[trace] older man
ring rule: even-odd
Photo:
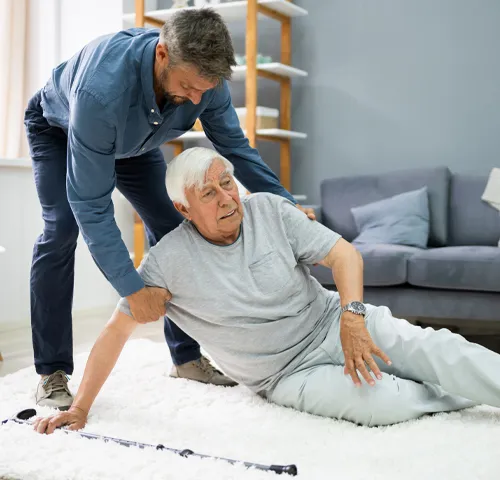
[[[200,342],[228,375],[274,403],[323,416],[344,419],[368,426],[385,425],[416,418],[426,413],[456,410],[482,403],[500,407],[500,356],[446,330],[421,329],[392,316],[386,307],[363,306],[362,260],[355,248],[319,223],[311,221],[287,200],[271,194],[253,194],[240,201],[231,163],[210,150],[197,148],[185,152],[172,161],[167,172],[167,188],[176,208],[186,218],[180,227],[167,235],[152,249],[140,268],[141,276],[149,287],[168,290],[171,296],[167,309],[173,321]],[[75,429],[83,427],[94,399],[111,371],[125,343],[138,324],[130,314],[128,302],[124,298],[92,350],[78,394],[69,412],[36,421],[37,431],[50,433],[58,426],[66,424]],[[309,273],[307,265],[318,262],[332,268],[339,294],[324,289]]]
[[[120,295],[128,299],[133,317],[140,322],[154,321],[165,312],[164,291],[145,290],[143,281],[135,269],[115,221],[111,194],[116,186],[130,201],[145,223],[149,241],[153,245],[182,221],[167,194],[164,181],[166,166],[159,146],[182,135],[200,118],[207,136],[218,151],[234,163],[238,178],[249,190],[270,192],[293,199],[245,138],[233,107],[227,83],[235,61],[230,35],[220,16],[210,9],[180,11],[167,20],[161,30],[131,29],[96,39],[67,61],[56,68],[47,84],[29,102],[25,119],[36,184],[44,221],[44,229],[34,248],[31,275],[31,320],[36,371],[42,376],[37,393],[37,404],[62,408],[70,407],[72,397],[67,387],[67,375],[73,372],[71,310],[72,306],[75,248],[80,230],[98,267]],[[211,383],[227,385],[234,382],[217,372],[200,354],[199,344],[166,318],[165,335],[174,363],[172,375]]]

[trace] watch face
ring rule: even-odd
[[[364,314],[366,313],[366,309],[363,303],[355,301],[350,304],[350,305],[353,311],[358,314]]]

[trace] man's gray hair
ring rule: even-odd
[[[185,150],[177,156],[168,164],[166,176],[166,182],[167,192],[170,198],[174,202],[178,202],[187,207],[189,206],[185,193],[185,190],[193,187],[201,189],[205,183],[205,176],[213,162],[218,159],[221,160],[226,167],[226,171],[232,175],[234,174],[234,167],[231,162],[213,150],[201,147],[196,147]]]
[[[184,63],[192,65],[196,67],[200,76],[210,81],[221,83],[223,79],[230,80],[232,72],[232,66],[236,65],[234,50],[228,29],[220,14],[209,8],[202,8],[193,10],[180,10],[167,19],[160,32],[160,42],[167,47],[170,65],[174,66]]]

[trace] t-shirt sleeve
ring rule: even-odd
[[[314,264],[319,262],[325,258],[332,248],[341,237],[339,234],[329,229],[317,221],[311,220],[292,203],[284,198],[276,197],[284,224],[287,237],[295,256],[297,263],[309,264]]]
[[[163,273],[152,249],[147,256],[143,260],[137,270],[146,286],[151,287],[167,288],[166,282]],[[119,310],[127,315],[132,316],[129,304],[125,297],[120,299],[118,306]]]

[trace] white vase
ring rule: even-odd
[[[202,7],[206,5],[207,4],[207,0],[194,0],[194,6],[197,7]]]

